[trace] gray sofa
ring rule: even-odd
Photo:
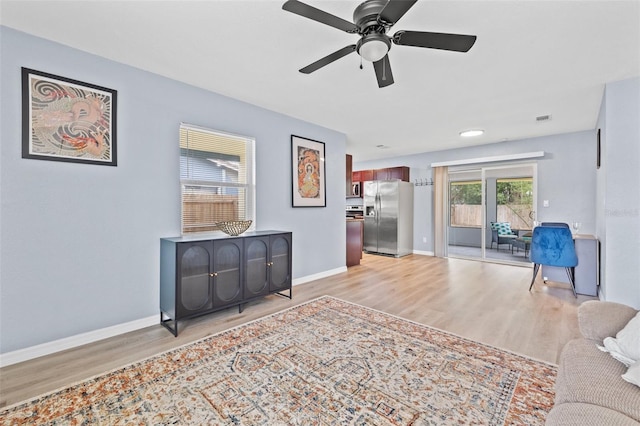
[[[579,328],[583,337],[568,342],[562,351],[556,384],[555,405],[546,418],[546,425],[589,426],[640,426],[640,388],[622,379],[621,375],[625,374],[627,367],[609,354],[598,349],[596,345],[601,345],[604,338],[610,336],[614,337],[635,315],[638,311],[630,307],[612,302],[586,301],[578,309]]]

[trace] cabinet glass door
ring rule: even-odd
[[[245,292],[244,297],[247,298],[260,295],[267,294],[269,290],[268,281],[268,271],[267,267],[268,259],[268,251],[269,237],[264,238],[253,238],[245,240],[245,253],[246,265],[245,276],[246,280],[245,285]]]
[[[289,273],[290,251],[290,240],[284,235],[271,236],[271,286],[270,284],[271,290],[275,290],[289,287],[290,279]]]
[[[180,273],[180,287],[179,292],[180,300],[177,308],[181,315],[187,315],[211,308],[210,273],[210,252],[205,245],[191,245],[193,246],[180,247],[181,254],[179,256],[180,265],[179,269]]]
[[[214,306],[221,306],[235,302],[242,298],[241,285],[241,242],[228,240],[224,241],[214,241]]]

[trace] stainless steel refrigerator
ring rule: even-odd
[[[365,181],[364,194],[364,236],[363,247],[366,252],[379,253],[400,257],[413,252],[413,184],[399,180]]]

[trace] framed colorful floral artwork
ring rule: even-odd
[[[22,67],[22,158],[95,164],[117,166],[116,121],[117,91],[102,87]]]
[[[292,172],[292,207],[326,207],[326,198],[325,147],[324,143],[292,135],[291,140]]]

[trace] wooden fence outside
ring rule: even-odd
[[[187,233],[191,232],[214,231],[219,229],[216,225],[217,222],[228,220],[239,220],[239,201],[237,196],[233,195],[202,194],[194,193],[188,193],[183,195],[183,232]]]
[[[528,230],[532,229],[533,220],[528,216],[531,209],[531,205],[497,205],[497,222],[509,222],[512,229],[524,230]],[[482,223],[482,205],[468,205],[451,205],[450,220],[451,226],[472,227],[481,227]]]

